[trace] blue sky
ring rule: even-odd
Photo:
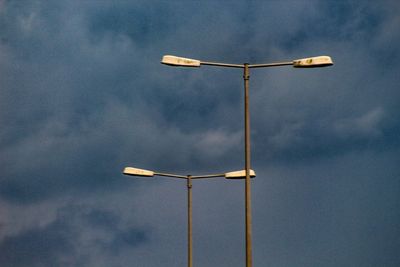
[[[191,69],[168,67],[159,63],[163,54],[169,54],[204,60],[231,63],[261,63],[290,60],[317,55],[330,55],[335,63],[334,67],[319,69],[295,69],[287,67],[252,70],[250,79],[252,156],[252,167],[258,173],[252,184],[254,266],[399,266],[400,225],[400,122],[399,86],[400,4],[396,1],[22,1],[0,0],[0,238],[0,262],[3,267],[92,266],[100,267],[139,266],[186,266],[186,186],[184,181],[155,178],[147,180],[126,177],[120,174],[125,165],[180,174],[204,174],[243,169],[243,83],[241,70],[206,67]],[[194,266],[244,267],[244,182],[217,180],[195,181],[193,188]]]

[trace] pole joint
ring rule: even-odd
[[[248,81],[250,78],[249,69],[249,65],[248,63],[244,63],[244,72],[243,77],[245,81]]]

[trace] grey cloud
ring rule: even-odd
[[[50,266],[54,265],[67,266],[62,262],[62,258],[70,256],[74,249],[73,242],[70,238],[72,232],[70,227],[65,221],[60,220],[52,223],[46,227],[34,229],[30,229],[16,236],[5,237],[0,243],[1,251],[0,259],[4,266],[23,266],[27,265],[36,266]]]
[[[158,42],[165,39],[168,34],[173,32],[179,25],[173,20],[168,19],[174,14],[172,8],[166,4],[154,5],[150,3],[143,2],[142,4],[122,4],[126,7],[116,6],[111,4],[94,10],[89,12],[90,16],[87,22],[87,26],[93,41],[100,40],[109,34],[113,39],[120,35],[124,35],[130,38],[137,44],[143,46],[153,42]]]
[[[60,263],[60,258],[68,256],[68,255],[73,247],[71,241],[67,239],[67,228],[63,225],[55,225],[45,229],[37,229],[28,231],[16,237],[6,237],[1,243],[1,253],[0,258],[3,266],[24,266],[28,265],[33,266],[52,266],[56,265],[61,266],[67,266],[62,264],[62,259]]]
[[[136,227],[125,226],[118,215],[108,210],[82,205],[76,206],[70,205],[60,208],[57,213],[55,220],[45,225],[32,227],[13,235],[5,236],[0,242],[1,251],[0,258],[4,266],[24,266],[28,265],[33,266],[86,266],[91,264],[90,253],[100,253],[109,255],[116,258],[123,249],[132,249],[148,241],[149,230]]]
[[[268,171],[264,173],[268,178],[257,180],[257,187],[254,187],[254,197],[259,200],[254,208],[255,224],[263,222],[262,226],[258,225],[255,236],[256,242],[260,249],[266,253],[265,259],[279,266],[298,264],[305,266],[323,264],[327,266],[336,266],[339,261],[348,266],[354,265],[373,266],[379,264],[393,266],[398,259],[394,250],[399,240],[398,235],[393,223],[398,220],[399,213],[395,207],[398,200],[398,169],[394,159],[390,153],[378,154],[371,152],[361,153],[357,152],[326,160],[320,159],[317,163],[304,165],[290,164],[281,165],[275,164],[270,166]],[[267,221],[262,220],[262,216],[269,216]],[[380,253],[375,251],[385,251],[384,255]],[[388,206],[395,209],[386,210]],[[288,250],[294,254],[287,255]]]
[[[380,127],[379,123],[380,124],[384,118],[384,112],[382,108],[376,108],[359,117],[355,118],[349,118],[342,121],[335,122],[334,128],[338,133],[338,134],[343,136],[343,138],[347,138],[352,135],[359,135],[373,138],[382,134]]]

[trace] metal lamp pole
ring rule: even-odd
[[[251,161],[250,154],[251,156],[250,141],[250,123],[249,100],[249,90],[250,68],[256,68],[273,67],[290,65],[299,68],[310,68],[330,66],[334,64],[329,56],[323,56],[300,59],[287,62],[270,63],[262,64],[251,64],[246,63],[242,64],[231,64],[215,62],[207,62],[194,59],[178,57],[169,55],[164,55],[160,63],[172,66],[189,67],[199,67],[202,65],[206,65],[222,67],[239,68],[243,68],[244,90],[244,126],[245,148],[245,228],[246,250],[246,267],[252,267],[252,228],[251,205],[251,190],[250,175]]]
[[[187,175],[187,190],[188,206],[187,217],[188,215],[187,221],[188,219],[188,238],[187,236],[188,244],[188,267],[192,267],[193,265],[193,247],[192,228],[192,183],[192,179],[191,175]]]
[[[243,77],[244,81],[244,107],[245,111],[244,118],[245,126],[244,124],[245,132],[245,169],[246,173],[245,184],[245,227],[246,235],[245,233],[246,241],[246,266],[251,267],[252,265],[252,231],[251,208],[251,187],[249,174],[250,164],[250,125],[249,102],[249,80],[250,76],[249,71],[249,66],[246,62],[244,65],[244,73]]]
[[[218,174],[200,175],[195,176],[189,175],[181,175],[164,173],[160,173],[152,171],[130,167],[126,167],[123,172],[124,175],[144,177],[162,176],[166,177],[182,179],[186,179],[187,183],[187,216],[188,238],[187,236],[188,244],[188,267],[193,267],[193,247],[192,214],[192,179],[204,179],[224,177],[227,179],[243,179],[245,175],[245,171],[236,171]],[[255,173],[253,170],[249,170],[248,174],[252,177],[255,177]]]

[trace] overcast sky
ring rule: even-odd
[[[203,174],[227,172],[243,168],[243,83],[241,70],[210,67],[193,68],[173,68],[160,64],[161,56],[168,54],[204,60],[231,63],[266,63],[327,54],[335,61],[334,67],[318,69],[297,69],[286,67],[252,70],[250,81],[252,165],[258,175],[252,182],[253,246],[254,266],[400,267],[400,121],[400,5],[398,1],[120,1],[80,1],[0,0],[0,266],[5,267],[52,267],[57,266],[118,267],[127,266],[150,267],[186,265],[186,181],[161,178],[140,179],[123,176],[120,172],[127,166],[180,174]],[[210,180],[193,182],[194,266],[244,267],[244,181]]]

